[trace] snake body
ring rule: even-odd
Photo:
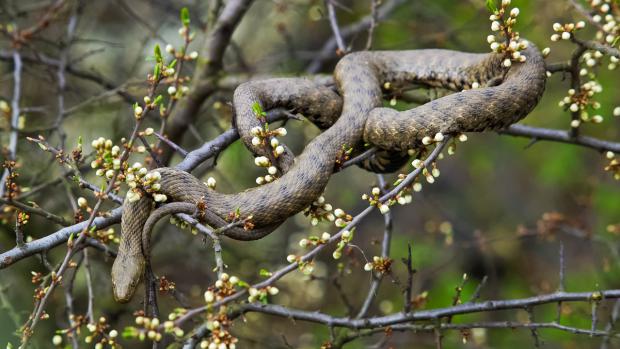
[[[305,79],[273,79],[242,84],[235,90],[233,101],[236,114],[235,121],[242,140],[253,153],[262,155],[269,151],[251,144],[251,128],[261,125],[252,107],[257,102],[265,109],[284,107],[301,113],[326,130],[309,143],[296,159],[288,150],[275,161],[283,174],[273,182],[238,193],[224,195],[209,188],[189,173],[172,168],[159,168],[161,192],[177,204],[154,210],[153,200],[147,195],[135,202],[125,201],[123,207],[121,243],[112,271],[114,297],[124,303],[131,298],[144,271],[145,258],[148,254],[150,229],[159,217],[171,213],[192,213],[200,200],[207,205],[206,223],[215,227],[227,226],[229,213],[239,212],[242,219],[252,216],[253,229],[234,227],[225,231],[225,235],[237,240],[255,240],[267,235],[285,220],[307,207],[323,193],[343,146],[352,147],[364,142],[380,147],[379,156],[362,166],[376,171],[389,170],[385,158],[402,163],[406,150],[420,147],[422,138],[440,133],[451,134],[504,128],[526,116],[539,101],[545,86],[545,69],[543,60],[537,48],[531,44],[521,53],[528,58],[524,63],[513,63],[509,69],[502,65],[504,57],[499,54],[476,54],[445,50],[380,51],[351,53],[340,60],[333,73],[337,91]],[[382,107],[382,88],[387,81],[395,86],[413,83],[459,91],[407,111],[398,111]],[[481,88],[470,89],[475,81]]]

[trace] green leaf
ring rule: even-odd
[[[168,67],[170,68],[174,68],[175,67],[177,63],[177,59],[174,59],[169,65]]]
[[[497,10],[496,3],[495,5],[495,0],[486,0],[486,6],[491,13],[495,13]]]
[[[161,72],[160,64],[159,63],[155,65],[154,70],[154,78],[155,80],[159,80]]]
[[[187,27],[190,23],[190,19],[189,10],[185,7],[184,6],[181,10],[180,14],[180,18],[183,25]]]
[[[154,50],[155,60],[159,63],[161,63],[163,58],[162,57],[161,50],[159,44],[156,44],[154,48]]]
[[[260,276],[265,277],[269,277],[273,274],[267,270],[263,268],[264,269],[260,269],[259,274]]]
[[[153,103],[156,105],[158,105],[162,102],[163,98],[163,96],[162,95],[158,95],[155,99]]]
[[[255,115],[258,117],[266,116],[266,114],[263,110],[259,102],[254,102],[253,106],[252,104],[252,109]]]
[[[247,282],[243,281],[239,280],[241,281],[238,281],[237,285],[240,287],[249,288],[250,286]]]
[[[122,333],[122,337],[126,339],[131,339],[136,337],[138,332],[138,330],[134,327],[128,326],[130,327],[125,327],[125,328]]]

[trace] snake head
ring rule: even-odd
[[[141,255],[119,255],[115,260],[112,269],[112,281],[114,298],[117,302],[126,303],[130,301],[144,273],[145,263],[144,257]]]

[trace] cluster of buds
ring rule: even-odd
[[[588,81],[580,86],[579,92],[574,89],[568,89],[568,95],[561,100],[558,105],[574,113],[579,113],[579,119],[572,120],[571,127],[576,128],[580,126],[582,122],[601,123],[604,118],[600,115],[589,116],[588,107],[597,110],[601,107],[599,102],[593,100],[593,96],[597,93],[602,92],[602,87],[597,81]]]
[[[304,249],[310,247],[321,245],[327,243],[331,237],[331,234],[327,232],[323,232],[320,237],[318,236],[309,236],[308,238],[304,238],[299,241],[299,246]]]
[[[276,159],[284,153],[285,149],[283,145],[281,145],[277,137],[280,136],[284,136],[287,134],[287,130],[283,126],[274,130],[270,130],[268,123],[264,122],[262,128],[261,126],[257,126],[251,129],[251,133],[253,137],[251,141],[252,145],[256,147],[263,147],[269,150],[274,159]],[[270,159],[266,156],[259,156],[255,158],[255,165],[259,167],[263,167],[267,169],[268,174],[264,176],[261,176],[256,179],[256,183],[260,185],[274,181],[278,172],[277,167],[272,164]]]
[[[247,284],[235,276],[231,276],[226,273],[221,273],[218,279],[213,286],[209,287],[204,294],[204,299],[207,304],[211,304],[221,299],[236,293],[235,286],[247,286]]]
[[[121,346],[116,342],[118,335],[118,331],[113,329],[108,332],[109,326],[105,317],[100,317],[96,323],[90,323],[86,325],[86,327],[89,333],[84,339],[86,344],[90,344],[95,343],[94,347],[98,349],[102,349],[105,345],[109,345],[112,348],[117,348]]]
[[[185,48],[177,49],[172,45],[168,43],[165,48],[165,51],[171,55],[176,59],[179,60],[183,60],[190,61],[195,60],[199,57],[199,53],[197,51],[193,51],[189,53],[185,53]]]
[[[311,275],[314,270],[314,262],[312,261],[306,261],[302,260],[302,256],[298,256],[293,254],[289,254],[287,257],[287,261],[292,264],[293,263],[297,263],[298,265],[299,270],[305,275]]]
[[[113,144],[112,140],[100,137],[97,139],[92,141],[91,145],[96,152],[95,159],[90,164],[93,169],[96,169],[96,175],[100,177],[104,177],[108,179],[112,179],[117,171],[121,170],[121,158],[122,154],[121,149],[119,146]]]
[[[381,273],[382,274],[386,274],[390,272],[392,263],[393,263],[393,260],[388,257],[373,256],[373,262],[369,262],[364,265],[364,270],[369,271],[377,271]]]
[[[210,332],[210,336],[201,341],[200,346],[201,349],[236,349],[237,338],[232,335],[229,331],[229,329],[232,323],[225,313],[221,313],[216,316],[211,316],[207,323],[207,328]]]
[[[105,230],[97,230],[93,232],[88,232],[89,236],[96,239],[105,244],[109,244],[109,243],[113,242],[117,244],[121,241],[119,237],[115,235],[115,231],[113,227]]]
[[[430,172],[427,166],[426,168],[424,161],[419,159],[414,159],[412,162],[412,166],[417,169],[422,169],[422,173],[425,177],[426,181],[430,184],[434,183],[436,177],[439,177],[440,173],[439,168],[438,170],[436,162],[431,163],[431,168]]]
[[[461,142],[466,142],[468,139],[467,135],[463,133],[464,134],[460,134],[454,139],[453,137],[452,143],[451,141],[447,148],[448,155],[454,155],[456,152],[457,145],[456,140],[460,141]]]
[[[604,168],[605,170],[606,171],[612,173],[614,179],[616,180],[620,180],[620,161],[612,151],[608,151],[607,153],[606,151],[606,158],[610,161],[608,165]]]
[[[310,217],[310,221],[312,226],[316,226],[320,221],[325,220],[332,222],[336,220],[336,216],[333,211],[332,213],[333,207],[331,204],[327,203],[324,196],[320,196],[309,206],[303,211],[304,215]]]
[[[442,142],[445,138],[445,136],[440,132],[436,133],[434,136],[435,137],[425,136],[422,139],[422,144],[426,146],[430,145],[434,143]]]
[[[592,17],[593,21],[600,24],[600,28],[596,34],[597,39],[604,43],[612,46],[616,46],[620,40],[620,19],[618,15],[620,8],[616,5],[613,4],[611,0],[589,0],[589,4],[595,13]]]
[[[561,40],[570,40],[573,36],[575,31],[585,28],[585,21],[580,21],[576,23],[568,23],[562,24],[555,22],[552,27],[555,33],[551,35],[551,41],[555,42]]]
[[[269,295],[274,296],[279,293],[279,289],[273,286],[267,286],[264,288],[259,289],[251,287],[248,290],[248,302],[254,302],[258,301],[263,303],[267,303],[268,297]]]
[[[135,323],[137,327],[126,327],[123,333],[123,337],[128,338],[136,338],[142,341],[147,339],[156,342],[161,342],[163,335],[159,327],[161,321],[157,318],[151,318],[140,315],[135,317]],[[170,329],[164,325],[165,332],[172,333],[178,337],[182,337],[184,335],[184,331],[179,328],[174,328],[174,324]]]
[[[362,200],[368,201],[371,206],[375,206],[379,209],[382,214],[387,214],[390,210],[389,205],[393,204],[392,200],[388,200],[386,203],[380,202],[381,190],[379,187],[372,187],[370,195],[366,194],[362,194]]]
[[[341,228],[342,228],[346,227],[348,223],[352,221],[353,217],[349,214],[348,214],[343,210],[339,208],[334,209],[334,214],[336,218],[334,222],[335,226]]]
[[[159,193],[161,186],[160,182],[161,178],[161,174],[157,170],[149,172],[141,163],[137,162],[126,170],[126,182],[130,188],[127,194],[127,197],[130,202],[134,202],[140,199],[144,190],[147,193],[151,194],[156,202],[165,202],[167,198],[166,194]]]
[[[492,51],[504,55],[503,66],[507,68],[511,66],[513,62],[524,62],[527,58],[521,54],[521,51],[527,48],[527,42],[522,40],[517,32],[513,28],[516,23],[516,19],[519,14],[519,9],[515,7],[509,10],[510,0],[502,0],[500,8],[494,9],[490,17],[492,32],[498,32],[498,36],[494,35],[488,35],[487,40]]]
[[[336,260],[341,258],[343,250],[352,239],[353,239],[354,229],[350,230],[344,230],[341,235],[341,238],[338,243],[336,248],[333,253],[332,256]]]
[[[412,194],[410,193],[410,189],[406,190],[404,190],[398,193],[394,199],[395,199],[398,204],[403,206],[411,203],[413,198]],[[401,174],[398,176],[403,178],[399,178],[398,181],[399,181],[403,180],[405,176]]]

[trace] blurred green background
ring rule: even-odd
[[[508,299],[552,292],[558,288],[559,250],[561,241],[565,246],[567,291],[620,288],[617,236],[606,231],[608,225],[620,223],[620,185],[604,171],[605,157],[587,148],[541,141],[528,147],[529,139],[487,133],[470,135],[467,142],[458,145],[457,153],[438,162],[441,174],[436,183],[415,194],[412,205],[393,208],[394,230],[391,255],[394,260],[394,280],[387,276],[370,311],[375,315],[401,311],[403,303],[402,286],[407,277],[403,262],[409,242],[413,247],[415,295],[428,290],[426,309],[449,306],[465,272],[471,277],[462,294],[466,301],[484,275],[489,276],[481,299]],[[199,35],[192,48],[198,50],[204,35],[198,28],[207,19],[204,1],[130,1],[86,1],[77,31],[79,37],[70,54],[81,68],[92,70],[119,84],[125,83],[137,97],[145,93],[144,78],[153,65],[147,58],[155,43],[180,45],[178,10],[187,5]],[[225,74],[303,75],[305,68],[331,34],[322,0],[256,0],[235,34],[233,48],[227,51]],[[489,14],[482,0],[412,0],[397,8],[376,30],[373,49],[447,48],[473,52],[488,52],[486,37],[490,32]],[[276,284],[282,292],[271,299],[273,303],[346,317],[347,309],[333,283],[336,276],[349,303],[357,310],[365,297],[371,276],[363,270],[364,258],[355,248],[340,261],[333,261],[330,251],[317,258],[313,279],[294,272]],[[153,254],[155,272],[173,281],[194,307],[202,304],[202,292],[214,282],[214,260],[210,243],[168,224],[159,224]],[[338,231],[327,222],[313,228],[301,213],[259,242],[224,241],[224,259],[229,273],[251,283],[261,280],[259,269],[275,270],[286,264],[286,256],[299,250],[297,243],[304,236]],[[250,314],[236,321],[232,332],[240,337],[239,348],[302,348],[317,348],[330,337],[326,327],[259,314]],[[66,119],[67,146],[74,146],[81,135],[87,144],[99,135],[117,141],[128,134],[133,118],[130,107],[111,94],[83,107]],[[46,271],[38,257],[32,257],[1,271],[0,345],[19,342],[13,333],[33,309],[31,271]],[[552,47],[548,62],[566,61],[574,47],[568,42],[551,43],[552,23],[581,20],[567,1],[512,1],[521,11],[516,29],[541,48]],[[25,64],[22,107],[42,107],[26,114],[26,130],[49,126],[54,120],[56,82],[52,71],[41,65]],[[112,299],[109,272],[113,261],[98,252],[91,252],[95,287],[95,316],[106,316],[113,327],[120,330],[133,322],[133,312],[142,308],[139,293],[129,305],[116,304]],[[217,179],[219,191],[236,192],[253,186],[255,177],[264,173],[253,165],[252,156],[238,141],[219,157],[216,168],[205,173]],[[376,184],[376,177],[356,167],[334,175],[325,193],[327,201],[353,215],[367,206],[359,197]],[[230,127],[230,91],[222,91],[206,103],[194,130],[187,133],[182,145],[191,150]],[[620,140],[620,118],[612,116],[612,109],[620,104],[619,72],[602,69],[598,77],[605,91],[597,96],[605,122],[582,127],[583,133],[609,140]],[[530,330],[479,330],[465,345],[458,331],[445,332],[444,348],[518,348],[534,346]],[[569,87],[567,77],[555,73],[548,81],[547,90],[539,106],[521,123],[567,130],[571,117],[557,106]],[[27,188],[54,179],[62,172],[46,153],[20,138],[18,153],[21,165],[19,182]],[[58,289],[47,307],[50,319],[42,322],[36,331],[32,347],[49,348],[55,330],[67,327],[63,291]],[[346,348],[367,348],[381,342],[392,348],[435,348],[433,334],[394,333],[387,339],[381,334],[351,342]],[[72,220],[65,189],[95,202],[91,192],[60,184],[29,198],[42,207]],[[379,255],[384,219],[375,212],[358,227],[354,242],[369,257]],[[539,331],[546,348],[598,348],[602,340],[551,330]],[[289,135],[280,139],[298,153],[319,132],[308,122],[288,122]],[[71,107],[103,92],[97,85],[69,76],[68,103]],[[34,46],[53,57],[58,53],[58,39],[64,35],[66,12]],[[590,328],[590,304],[565,304],[562,324]],[[370,1],[338,0],[346,9],[337,10],[342,27],[368,14]],[[528,321],[525,310],[454,317],[455,322],[503,320]],[[24,232],[35,240],[59,228],[34,215]],[[0,98],[11,99],[12,71],[11,62],[0,62]],[[85,312],[86,296],[84,273],[79,271],[75,285],[76,311]],[[0,251],[14,247],[13,221],[0,227]],[[31,8],[46,2],[3,0],[3,11]],[[536,321],[552,321],[556,314],[555,304],[536,308]],[[570,229],[544,229],[543,214],[551,213]],[[179,305],[171,296],[160,296],[161,314],[166,314]],[[611,302],[601,302],[599,329],[606,325]],[[65,254],[64,246],[48,252],[49,261],[57,264]],[[356,50],[366,43],[364,31],[350,42]],[[36,19],[17,11],[24,26]],[[336,61],[335,56],[321,71],[329,74]],[[124,343],[126,348],[147,348],[148,344]],[[128,5],[145,23],[141,23],[125,10]],[[0,12],[0,23],[8,20],[7,12]],[[587,29],[580,36],[591,39],[593,33]],[[91,182],[99,184],[102,180],[90,173]],[[10,50],[7,40],[0,42],[1,49]],[[2,143],[7,144],[8,132],[3,132]],[[158,127],[158,120],[149,120],[150,126]],[[213,102],[224,102],[220,108],[213,108]]]

